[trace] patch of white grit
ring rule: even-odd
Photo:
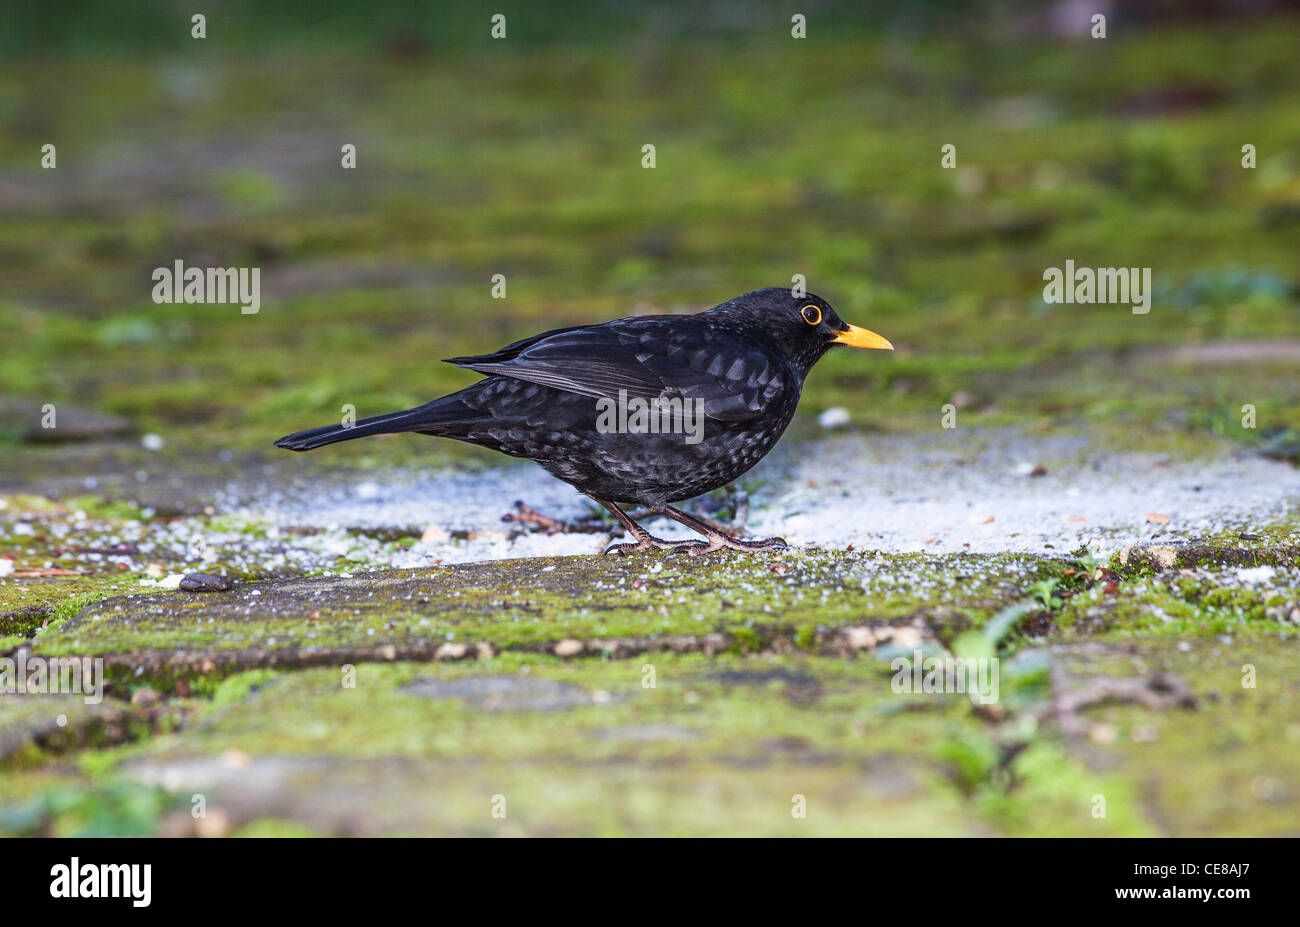
[[[749,536],[781,535],[793,546],[887,551],[1067,553],[1085,543],[1105,554],[1126,544],[1173,542],[1271,524],[1300,508],[1300,470],[1288,464],[1219,448],[1187,461],[1134,450],[1103,449],[1080,435],[1031,436],[1016,431],[963,429],[928,435],[841,435],[809,443],[786,442],[740,482],[750,494]],[[448,533],[475,532],[470,539],[445,537],[379,556],[391,567],[597,552],[605,536],[594,534],[532,534],[511,540],[501,519],[519,499],[550,516],[571,521],[595,509],[582,495],[532,464],[510,462],[483,472],[373,473],[356,482],[298,484],[271,491],[233,486],[236,514],[274,529],[309,527],[319,533],[293,538],[293,544],[326,556],[356,550],[356,529],[424,529],[431,524]],[[669,520],[646,521],[647,526],[664,538],[688,538],[692,534]]]

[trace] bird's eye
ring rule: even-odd
[[[821,323],[822,315],[820,308],[815,305],[810,304],[804,306],[801,310],[801,314],[805,322],[811,326],[815,326]]]

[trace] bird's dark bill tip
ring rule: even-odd
[[[849,324],[846,330],[838,332],[832,343],[841,344],[856,348],[867,349],[894,350],[894,346],[889,340],[878,334],[863,328]]]

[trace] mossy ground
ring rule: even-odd
[[[970,625],[1011,600],[1038,565],[1031,559],[800,551],[738,560],[724,553],[700,560],[668,555],[608,561],[588,557],[542,558],[454,567],[251,585],[229,593],[201,597],[177,592],[136,601],[111,597],[87,608],[40,639],[40,652],[119,653],[140,649],[233,650],[484,641],[506,648],[571,638],[615,638],[743,632],[796,632],[865,622],[888,623],[931,611]],[[882,565],[892,572],[887,584],[875,589]]]
[[[970,424],[1114,419],[1154,433],[1221,433],[1246,441],[1300,424],[1294,360],[1278,355],[1232,365],[1133,348],[1300,338],[1294,299],[1296,100],[1300,77],[1287,20],[1113,35],[1101,55],[1068,43],[991,44],[938,36],[915,41],[906,60],[884,39],[849,32],[799,44],[784,37],[639,46],[631,56],[597,48],[548,49],[520,40],[504,55],[446,47],[435,56],[386,61],[379,46],[321,55],[255,53],[228,61],[210,41],[200,61],[166,64],[147,56],[8,61],[0,71],[8,117],[0,167],[62,209],[15,203],[0,226],[0,251],[12,266],[0,327],[24,347],[0,356],[0,391],[49,403],[93,404],[189,448],[242,453],[297,428],[337,419],[346,403],[363,415],[417,404],[475,379],[433,359],[483,351],[544,329],[643,311],[690,311],[799,272],[846,317],[886,333],[899,349],[891,357],[829,356],[808,381],[802,406],[808,414],[839,404],[869,428],[933,427],[954,396]],[[224,305],[156,305],[149,300],[149,270],[178,258],[223,266],[255,263],[263,269],[263,309],[250,317]],[[1041,301],[1042,270],[1069,258],[1090,266],[1150,266],[1156,291],[1149,316],[1114,306],[1048,306]],[[1135,120],[1128,105],[1206,85],[1216,92],[1199,104]],[[339,465],[400,460],[404,445],[381,441],[319,455]],[[29,153],[54,138],[66,146],[59,170],[41,171]],[[59,458],[15,443],[26,422],[13,422],[0,434],[6,456]],[[429,441],[428,459],[482,459],[477,452]],[[339,145],[350,138],[362,154],[355,172],[339,167]],[[653,141],[661,154],[655,171],[640,168],[640,146]],[[957,170],[937,167],[944,143],[958,144]],[[1240,167],[1243,139],[1257,146],[1259,168]],[[508,299],[488,298],[494,273],[507,275]],[[1257,407],[1258,429],[1240,427],[1244,403]]]
[[[810,657],[659,655],[644,660],[563,662],[534,655],[506,655],[479,666],[361,665],[350,689],[337,668],[300,671],[267,681],[237,701],[218,699],[183,733],[115,749],[95,764],[97,777],[168,786],[183,805],[196,790],[228,815],[227,825],[236,831],[265,816],[299,821],[319,832],[527,834],[635,833],[756,834],[972,834],[1014,832],[1142,833],[1146,827],[1116,786],[1045,743],[1005,765],[996,732],[970,725],[970,703],[962,698],[939,699],[899,712],[887,663]],[[585,703],[549,713],[475,708],[456,698],[430,699],[402,690],[411,680],[441,678],[549,679],[580,687]],[[1110,817],[1092,822],[1087,812],[1090,793],[1101,787],[1115,796]],[[506,818],[494,819],[490,810],[496,795],[505,796]],[[808,804],[807,818],[791,815],[798,795]],[[7,787],[14,796],[23,792],[21,773]]]
[[[34,656],[103,655],[109,662],[106,708],[8,695],[0,701],[0,729],[12,744],[0,775],[0,827],[19,833],[277,833],[1108,834],[1293,832],[1300,824],[1296,779],[1295,608],[1300,582],[1295,562],[1241,578],[1253,544],[1223,538],[1198,549],[1197,567],[1141,568],[1137,555],[1113,570],[1094,558],[799,551],[751,557],[548,558],[299,579],[245,577],[231,592],[200,595],[105,586],[49,611],[42,626],[15,634]],[[963,654],[996,612],[1026,599],[1032,604],[1001,638],[1001,697],[991,709],[961,695],[900,694],[891,686],[894,656]],[[1051,706],[1080,679],[1143,676],[1177,674],[1196,692],[1195,708],[1100,704],[1082,709],[1075,728],[1058,723]],[[493,698],[420,695],[410,684],[430,679],[495,687]],[[538,708],[526,687],[544,682],[558,686],[565,701]],[[834,633],[857,628],[880,634],[874,644],[847,646]],[[1291,537],[1284,524],[1260,527],[1256,545]],[[25,505],[28,519],[68,517],[60,507]],[[213,809],[211,819],[188,814],[196,794]],[[1230,762],[1215,755],[1227,737],[1234,746]],[[49,543],[52,533],[24,536],[27,544]]]
[[[863,548],[709,560],[562,558],[387,570],[422,524],[369,535],[341,526],[337,552],[223,513],[212,501],[230,480],[285,485],[266,461],[269,441],[296,428],[418,404],[474,380],[435,358],[481,352],[541,330],[645,311],[692,311],[799,273],[846,318],[884,333],[899,347],[891,356],[830,355],[810,377],[788,442],[810,439],[818,411],[845,406],[859,435],[936,431],[947,402],[957,410],[956,446],[981,425],[1084,435],[1095,448],[1194,457],[1210,447],[1300,457],[1300,318],[1296,298],[1300,71],[1294,18],[1117,32],[1102,45],[1007,35],[1007,25],[909,37],[828,28],[804,44],[773,34],[633,42],[629,23],[573,48],[518,38],[485,46],[396,40],[369,16],[323,46],[267,47],[254,37],[287,34],[234,11],[199,50],[179,57],[157,26],[113,7],[166,56],[105,47],[13,56],[0,65],[0,255],[7,283],[0,304],[0,654],[101,655],[109,662],[108,708],[0,695],[0,830],[6,833],[901,834],[1295,834],[1300,828],[1297,524],[1292,503],[1239,529],[1100,564],[1075,555],[877,553]],[[927,652],[995,652],[1004,659],[1000,702],[894,693],[888,659],[918,639]],[[1118,306],[1045,305],[1041,272],[1070,258],[1081,265],[1152,267],[1155,289],[1149,316]],[[152,303],[150,270],[185,263],[262,268],[263,308]],[[114,414],[163,440],[50,445],[25,441],[44,402]],[[1093,677],[1146,678],[1163,671],[1187,683],[1194,708],[1099,702],[1062,719],[1055,702]],[[304,483],[412,465],[410,441],[379,439],[294,460]],[[236,589],[200,598],[157,588],[158,579],[197,567],[236,579]],[[418,464],[471,470],[494,462],[486,451],[425,440]],[[502,687],[493,705],[406,690],[417,679]],[[575,701],[566,708],[509,711],[522,683],[544,679]],[[982,637],[1007,604],[1034,603],[993,642]],[[57,141],[60,167],[43,172],[33,153]],[[340,169],[341,144],[358,145],[358,170]],[[958,169],[939,169],[940,146],[957,145]],[[644,143],[657,144],[657,169],[639,167]],[[508,299],[489,298],[496,273],[508,277]],[[1245,142],[1258,148],[1258,168],[1240,167]],[[440,11],[439,29],[469,21]]]

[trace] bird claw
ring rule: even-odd
[[[674,553],[704,545],[703,541],[694,540],[686,541],[668,541],[647,535],[633,542],[628,542],[613,544],[603,551],[603,555],[626,555],[648,550],[665,550],[670,553]]]
[[[669,550],[669,554],[674,554],[686,552],[693,556],[697,556],[701,552],[707,547],[706,542],[699,540],[690,540],[683,542],[679,542],[673,545]]]
[[[708,542],[689,551],[692,556],[701,556],[716,551],[725,549],[746,552],[762,552],[788,549],[789,545],[783,538],[777,537],[755,541],[749,541],[737,540],[720,535],[710,538]]]
[[[606,556],[617,555],[625,555],[647,549],[649,549],[649,546],[644,546],[639,543],[620,543],[613,544],[603,550],[602,554]]]

